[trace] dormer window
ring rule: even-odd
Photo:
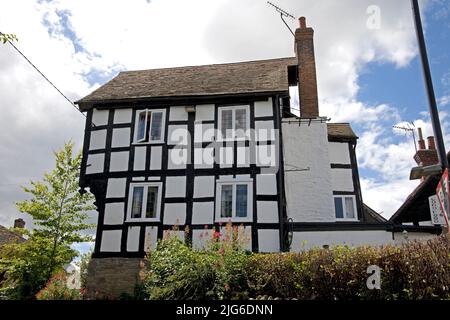
[[[165,110],[161,109],[155,110],[151,110],[147,109],[138,111],[136,117],[135,140],[136,143],[160,143],[164,142],[164,136]]]
[[[224,107],[219,108],[218,123],[218,128],[222,139],[225,140],[243,139],[247,137],[247,133],[250,126],[249,107],[248,105],[242,105],[238,106],[234,106]]]

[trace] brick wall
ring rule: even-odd
[[[142,258],[120,258],[92,258],[89,264],[86,287],[87,299],[113,299],[117,298],[122,294],[134,295],[135,285],[140,281],[139,273],[144,262]]]

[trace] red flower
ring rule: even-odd
[[[221,233],[217,231],[216,231],[214,233],[214,238],[218,239],[219,237],[220,239]]]

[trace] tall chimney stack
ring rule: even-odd
[[[435,147],[434,137],[432,136],[427,137],[428,143],[428,150],[426,147],[421,128],[418,128],[418,132],[419,138],[418,143],[419,147],[415,155],[414,154],[414,159],[419,166],[428,166],[432,165],[439,164],[439,160],[437,151]]]
[[[314,118],[319,116],[317,85],[315,59],[313,38],[314,30],[311,28],[306,26],[306,21],[305,17],[299,17],[299,28],[296,29],[295,34],[295,51],[298,62],[298,85],[300,105],[300,118]]]

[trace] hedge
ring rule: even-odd
[[[399,246],[387,245],[380,247],[364,246],[353,248],[345,246],[337,246],[326,249],[313,249],[297,253],[282,253],[260,254],[245,252],[240,248],[217,241],[206,250],[196,251],[178,240],[166,239],[159,243],[157,248],[149,257],[149,268],[144,279],[145,297],[151,299],[256,299],[261,297],[277,299],[309,299],[345,300],[354,299],[364,300],[371,299],[450,299],[450,236],[444,235],[430,240],[409,242]],[[381,271],[381,289],[368,290],[366,283],[368,277],[367,268],[371,265],[377,265]]]

